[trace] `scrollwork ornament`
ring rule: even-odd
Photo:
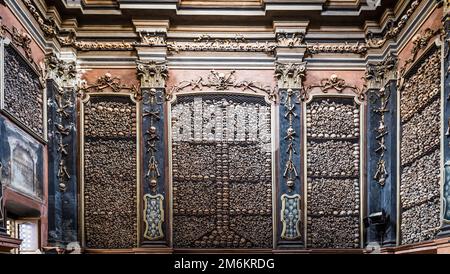
[[[324,93],[328,93],[329,90],[333,89],[340,93],[347,89],[351,90],[354,94],[356,94],[359,100],[365,100],[365,90],[361,89],[354,85],[350,85],[346,83],[346,81],[335,74],[333,74],[328,78],[322,79],[320,83],[321,84],[318,84],[312,85],[305,89],[303,94],[301,95],[301,99],[303,100],[307,100],[309,96],[309,94],[313,88],[320,88],[320,90]]]
[[[262,83],[251,81],[238,81],[235,75],[237,71],[232,71],[227,73],[219,72],[211,70],[206,81],[202,76],[194,80],[187,80],[179,82],[178,84],[170,88],[166,95],[166,100],[171,100],[175,94],[188,88],[189,88],[193,91],[198,90],[202,91],[204,87],[213,88],[218,91],[223,91],[233,89],[240,89],[244,91],[250,90],[255,93],[262,92],[266,94],[269,100],[276,101],[277,96],[274,90],[268,85],[263,85]]]

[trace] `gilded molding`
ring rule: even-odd
[[[336,90],[338,93],[342,93],[345,89],[349,89],[350,90],[357,95],[360,100],[364,100],[365,98],[365,91],[353,85],[351,85],[347,84],[345,80],[341,78],[340,78],[335,74],[331,74],[330,78],[324,79],[321,80],[320,84],[312,85],[305,89],[302,95],[301,94],[301,99],[304,101],[308,99],[309,98],[309,94],[312,90],[314,88],[320,88],[323,94],[324,93],[328,93],[329,90],[332,89]]]
[[[269,86],[258,82],[238,81],[235,75],[237,71],[232,71],[226,74],[218,72],[212,70],[205,81],[202,76],[195,80],[186,81],[182,81],[176,85],[171,88],[166,94],[166,100],[171,100],[175,94],[187,88],[191,88],[193,90],[197,89],[201,91],[204,87],[213,88],[218,91],[223,91],[228,90],[231,88],[240,89],[244,91],[250,90],[256,93],[259,92],[257,91],[266,93],[269,99],[270,100],[275,101],[277,96],[274,90]]]
[[[288,240],[295,240],[301,237],[299,225],[301,220],[300,216],[301,212],[300,207],[301,198],[299,194],[297,194],[290,196],[285,194],[281,196],[282,205],[281,208],[281,212],[280,216],[281,216],[282,227],[281,238]]]
[[[395,39],[404,28],[411,17],[421,2],[421,0],[416,0],[412,2],[410,7],[400,19],[397,23],[390,21],[387,26],[387,29],[384,34],[382,38],[377,38],[372,32],[368,32],[366,36],[366,44],[371,48],[379,48],[383,46],[387,40],[391,39]]]

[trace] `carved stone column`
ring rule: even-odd
[[[76,88],[76,64],[73,60],[61,60],[54,53],[46,55],[46,80],[48,104],[48,161],[49,165],[48,170],[49,181],[48,192],[49,213],[48,220],[48,237],[49,245],[61,247],[65,248],[67,244],[78,241],[78,217],[77,194],[78,190],[77,183],[77,171],[76,166],[77,162],[76,129],[76,103],[75,98]]]
[[[450,48],[450,0],[444,0],[444,29],[445,33],[444,38],[444,58],[443,62],[444,76],[443,81],[444,91],[444,134],[443,138],[444,142],[444,177],[442,197],[443,208],[442,217],[442,226],[438,234],[438,237],[450,237],[450,56],[449,52]]]
[[[391,54],[383,62],[368,64],[366,72],[366,78],[368,86],[367,137],[368,152],[367,155],[367,183],[368,197],[367,201],[368,215],[367,240],[366,244],[370,246],[378,245],[387,246],[396,246],[397,195],[397,171],[396,162],[397,148],[396,144],[397,136],[397,85],[396,81],[397,57]]]

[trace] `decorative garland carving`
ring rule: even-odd
[[[305,88],[304,91],[301,95],[301,99],[304,101],[308,99],[309,98],[309,94],[312,90],[314,88],[320,88],[323,93],[327,93],[331,89],[335,89],[338,93],[342,93],[345,89],[349,89],[358,96],[358,99],[363,100],[365,99],[365,91],[358,88],[358,87],[351,85],[347,84],[345,80],[341,78],[339,78],[336,74],[332,74],[329,79],[322,79],[319,85],[313,85],[309,86],[306,90]]]
[[[248,90],[252,91],[256,93],[259,91],[263,92],[267,94],[270,100],[275,101],[276,99],[276,94],[274,90],[269,86],[265,86],[258,82],[250,82],[246,81],[238,82],[235,75],[236,71],[232,71],[226,74],[224,73],[214,71],[216,70],[211,70],[206,81],[201,76],[196,80],[182,81],[175,86],[171,88],[169,92],[166,93],[166,99],[169,100],[173,99],[173,95],[187,88],[191,88],[193,90],[197,89],[201,91],[204,87],[213,88],[218,91],[223,91],[228,90],[232,88],[242,89],[244,91]]]
[[[321,44],[317,43],[313,44],[308,44],[307,42],[306,46],[307,50],[305,54],[310,56],[315,54],[324,53],[343,53],[341,54],[350,53],[363,55],[367,53],[368,49],[369,49],[367,45],[362,43],[357,42],[354,44],[350,44],[347,42],[343,43],[345,44]]]
[[[301,198],[299,194],[289,196],[285,194],[281,196],[282,203],[281,210],[281,221],[283,225],[281,235],[282,239],[290,240],[294,240],[300,238],[301,236],[299,225],[300,223],[300,213],[301,215],[300,206]]]
[[[35,62],[32,56],[31,43],[31,37],[25,32],[16,28],[14,25],[11,29],[7,27],[8,26],[2,24],[2,21],[0,17],[0,39],[3,39],[7,37],[7,35],[9,36],[13,44],[17,47],[22,49],[25,54],[25,56],[29,62],[33,65],[35,69],[39,71],[39,67]]]
[[[418,56],[419,51],[427,47],[432,38],[441,33],[442,29],[433,30],[429,28],[426,28],[422,33],[417,35],[413,40],[413,48],[411,49],[410,58],[406,60],[401,69],[400,70],[400,74],[402,78],[406,72],[407,68],[413,63],[414,63]]]
[[[162,225],[164,221],[164,209],[163,202],[164,198],[161,194],[155,195],[151,195],[147,194],[144,196],[145,206],[144,212],[145,216],[144,221],[146,226],[144,234],[144,237],[149,240],[157,240],[163,238],[164,236]]]
[[[402,31],[406,24],[421,2],[421,0],[414,0],[409,8],[396,24],[391,20],[387,25],[387,29],[384,34],[382,38],[376,38],[372,32],[368,32],[366,36],[366,44],[371,48],[378,48],[382,47],[387,40],[397,38],[398,34]]]
[[[168,42],[167,47],[169,51],[177,52],[184,51],[215,51],[236,52],[240,51],[249,52],[260,52],[273,53],[277,46],[277,44],[272,42],[267,41],[262,43],[257,41],[255,42],[250,42],[245,39],[242,35],[236,34],[234,39],[214,39],[209,35],[202,35],[200,36],[192,42]]]
[[[127,92],[133,95],[134,99],[140,100],[142,95],[140,89],[134,85],[128,86],[126,84],[122,84],[120,77],[113,77],[110,73],[106,73],[105,75],[98,78],[95,84],[91,85],[87,85],[84,81],[78,91],[79,97],[83,98],[89,93],[111,92],[116,93],[123,92]]]
[[[32,0],[23,0],[23,2],[37,22],[42,30],[46,36],[51,37],[56,37],[58,33],[56,26],[56,24],[53,18],[44,18],[35,6]]]

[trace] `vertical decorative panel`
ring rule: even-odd
[[[367,216],[375,216],[384,215],[384,221],[368,219],[366,243],[372,245],[395,246],[397,239],[397,140],[397,66],[398,60],[397,56],[391,53],[382,62],[368,63],[365,76],[368,86],[367,127],[366,133],[367,139],[367,156],[366,160],[367,168],[367,199],[365,203],[368,209]]]
[[[360,246],[360,114],[359,105],[351,98],[315,98],[306,107],[307,169],[307,224],[308,246],[315,248],[356,248]]]
[[[48,226],[48,239],[50,244],[58,245],[60,244],[64,245],[78,240],[78,231],[77,227],[78,213],[77,195],[78,191],[76,166],[77,162],[77,152],[76,137],[77,133],[76,124],[76,66],[75,62],[69,62],[61,60],[53,53],[46,56],[46,74],[44,75],[47,80],[48,116],[48,193],[49,211],[54,213],[49,215]]]
[[[440,226],[440,158],[441,93],[441,51],[434,46],[428,51],[420,62],[413,67],[403,78],[403,84],[400,90],[400,123],[401,127],[400,148],[401,161],[400,178],[401,235],[402,244],[413,243],[433,239]]]
[[[272,248],[272,164],[271,141],[271,108],[262,97],[238,95],[230,96],[218,95],[178,95],[171,111],[172,127],[173,208],[174,247],[179,248]]]
[[[165,62],[146,61],[148,62],[138,61],[137,64],[138,77],[141,82],[141,88],[143,97],[142,104],[142,126],[141,137],[144,143],[143,166],[143,212],[143,238],[142,245],[169,245],[170,236],[167,232],[169,227],[168,216],[168,210],[165,210],[167,202],[166,179],[166,167],[165,123],[166,119],[165,112],[165,81],[168,77],[168,68]]]
[[[82,178],[84,241],[86,248],[101,248],[116,249],[137,247],[138,224],[137,219],[137,168],[137,109],[135,99],[139,99],[137,91],[134,87],[128,88],[121,84],[119,79],[107,75],[98,80],[97,84],[90,87],[86,87],[81,90],[83,98],[82,103],[82,155],[83,165]],[[126,91],[134,92],[134,99],[131,94],[122,93]]]
[[[279,183],[277,187],[279,190],[278,206],[280,215],[277,217],[278,223],[278,246],[299,246],[303,245],[303,238],[301,233],[303,226],[301,210],[302,198],[301,194],[302,190],[301,169],[301,142],[302,138],[301,129],[301,95],[303,91],[303,82],[306,72],[306,62],[298,63],[282,63],[278,62],[275,71],[275,76],[278,80],[279,108],[279,140],[280,144],[279,155],[280,162],[279,173]]]

